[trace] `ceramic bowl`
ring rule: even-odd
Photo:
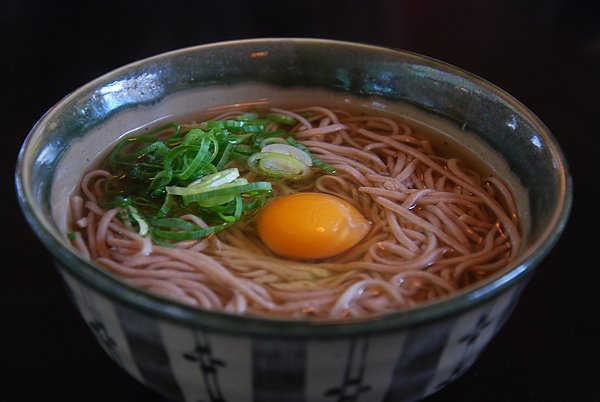
[[[562,233],[571,206],[571,181],[565,158],[551,132],[530,110],[501,89],[476,76],[441,61],[403,51],[360,44],[314,39],[279,39],[275,38],[217,43],[173,51],[133,63],[106,74],[75,90],[55,105],[34,126],[22,146],[16,171],[16,186],[20,204],[30,226],[50,252],[76,307],[103,349],[122,368],[146,386],[176,401],[328,401],[333,400],[416,401],[437,391],[463,374],[509,317],[530,277]],[[118,136],[150,122],[223,104],[224,100],[248,104],[268,101],[271,96],[298,90],[318,90],[381,108],[388,104],[405,105],[408,114],[414,113],[451,126],[466,139],[473,138],[499,156],[526,193],[517,206],[528,222],[525,244],[519,257],[506,269],[480,283],[443,300],[378,318],[348,323],[322,323],[237,316],[192,308],[130,286],[78,256],[65,238],[64,205],[83,168]],[[238,88],[256,85],[254,90],[239,93]]]

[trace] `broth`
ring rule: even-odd
[[[59,165],[60,176],[52,192],[55,218],[65,232],[70,231],[69,212],[64,203],[76,190],[80,176],[64,173],[89,171],[91,166],[99,167],[116,142],[129,135],[143,133],[166,121],[199,122],[228,110],[263,112],[272,106],[289,111],[311,104],[326,105],[328,110],[344,110],[339,116],[349,128],[367,114],[377,116],[363,127],[348,129],[360,144],[387,140],[379,138],[387,123],[376,122],[379,117],[390,118],[413,129],[406,143],[427,139],[414,146],[424,151],[423,157],[407,156],[381,156],[382,176],[390,176],[396,165],[399,174],[407,172],[410,183],[392,190],[412,189],[405,198],[382,198],[376,187],[389,192],[387,186],[398,185],[368,172],[374,181],[355,184],[359,190],[338,191],[337,185],[323,170],[310,177],[317,187],[299,181],[283,185],[275,184],[274,196],[306,191],[334,193],[357,207],[371,222],[373,229],[363,240],[363,244],[326,257],[304,259],[286,258],[266,247],[253,222],[238,223],[214,236],[180,248],[198,248],[197,261],[177,248],[149,245],[138,239],[141,249],[112,261],[105,258],[111,250],[101,249],[99,263],[136,286],[207,309],[288,318],[327,319],[363,318],[413,307],[421,303],[446,297],[503,269],[518,253],[521,242],[510,238],[514,222],[495,223],[491,221],[474,230],[466,228],[465,222],[481,220],[490,214],[489,205],[481,211],[470,205],[472,192],[464,192],[472,177],[492,176],[506,181],[515,201],[501,195],[497,200],[505,209],[518,208],[510,214],[518,215],[519,237],[527,236],[526,192],[501,158],[474,135],[463,131],[451,123],[408,106],[371,99],[346,97],[321,91],[290,90],[280,91],[267,87],[245,86],[184,94],[165,99],[159,106],[123,112],[116,121],[96,129],[68,151]],[[124,261],[154,252],[163,259],[176,260],[186,274],[178,275],[176,287],[157,283],[170,268],[156,266],[161,273],[136,277],[132,267],[124,267]],[[429,191],[422,184],[427,174],[447,199],[436,204],[410,205],[400,210],[398,205],[411,196],[418,199]],[[313,136],[305,142],[313,154],[347,173],[353,169],[346,168],[328,150],[347,144],[346,140],[325,146],[316,143],[317,137]],[[421,167],[420,179],[411,174],[407,164],[443,160],[447,158],[460,159],[450,169],[450,179],[441,177],[434,167]],[[478,269],[472,269],[462,260],[466,248],[480,254],[493,245],[496,255],[486,263],[471,263]],[[474,211],[470,216],[456,205],[448,205],[452,192],[463,195],[461,203]],[[373,273],[350,279],[360,264]],[[133,247],[124,241],[112,241],[111,249]],[[412,274],[407,274],[414,258],[422,260]],[[331,123],[331,118],[320,116],[319,120],[324,127]],[[456,275],[453,270],[461,264],[466,266]],[[445,182],[464,182],[445,188]],[[432,228],[434,235],[423,232],[422,228]],[[456,263],[444,263],[443,254]],[[456,232],[458,240],[450,239],[450,232]],[[491,184],[500,195],[500,184]],[[373,296],[362,303],[363,295]],[[203,290],[206,286],[215,288],[210,292]],[[395,295],[393,287],[403,289]],[[365,137],[356,134],[362,129]]]

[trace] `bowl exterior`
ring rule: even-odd
[[[441,389],[462,375],[474,362],[513,311],[526,281],[469,310],[431,322],[393,331],[330,337],[285,337],[230,333],[157,318],[130,305],[122,304],[96,291],[72,275],[60,263],[56,262],[75,306],[101,346],[114,362],[144,385],[169,398],[179,401],[243,401],[279,402],[283,400],[297,402],[309,401],[356,400],[406,402],[417,401]]]

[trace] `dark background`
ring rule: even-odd
[[[0,1],[1,82],[0,87],[2,202],[0,226],[4,238],[0,270],[0,402],[37,401],[166,402],[163,398],[141,386],[117,367],[100,348],[70,302],[48,255],[25,223],[14,196],[14,168],[19,147],[36,120],[65,95],[95,77],[127,63],[165,51],[216,41],[256,37],[316,37],[355,41],[404,49],[447,61],[491,81],[523,102],[547,124],[559,141],[568,158],[574,178],[574,206],[568,226],[557,246],[541,264],[512,317],[469,372],[426,402],[495,402],[600,401],[600,318],[598,298],[600,291],[596,245],[599,208],[592,195],[600,189],[597,164],[600,106],[600,9],[597,2],[573,0],[369,1],[266,1],[160,2],[142,1],[120,2]]]

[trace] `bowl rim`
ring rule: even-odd
[[[505,91],[484,79],[459,67],[425,55],[390,47],[347,41],[315,38],[281,37],[269,37],[224,41],[191,46],[165,52],[129,63],[114,69],[86,83],[65,96],[49,109],[36,123],[25,138],[18,155],[15,173],[15,184],[18,201],[26,220],[36,235],[50,252],[59,269],[76,278],[95,291],[120,304],[165,320],[189,326],[236,334],[251,334],[295,337],[299,336],[322,337],[389,331],[443,319],[459,311],[471,309],[530,277],[538,263],[548,254],[560,237],[568,220],[572,203],[572,179],[567,161],[558,143],[549,129],[531,110]],[[210,48],[266,43],[291,43],[367,49],[431,65],[465,79],[496,95],[509,104],[534,126],[559,164],[560,178],[560,195],[549,223],[537,240],[528,247],[532,250],[529,254],[521,255],[517,265],[500,273],[494,277],[457,292],[451,296],[401,311],[354,321],[318,321],[251,316],[204,310],[171,300],[125,283],[109,272],[100,268],[81,257],[65,244],[65,240],[58,238],[57,230],[52,230],[52,220],[35,208],[27,168],[29,152],[45,124],[68,101],[89,91],[112,77],[145,64],[188,53],[201,52]]]

